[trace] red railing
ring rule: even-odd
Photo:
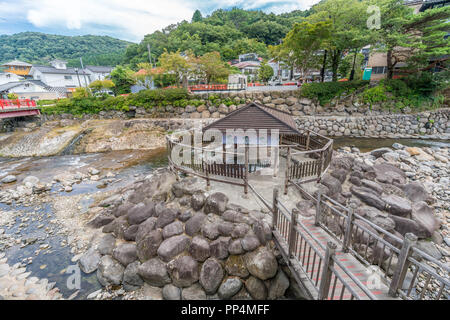
[[[199,84],[201,85],[197,85],[189,86],[189,90],[192,91],[211,91],[218,90],[216,91],[222,90],[226,90],[228,89],[228,85],[226,84],[208,84],[210,85],[203,84]]]
[[[30,108],[31,107],[36,107],[36,101],[28,99],[0,99],[0,105],[1,109],[14,109],[24,107]]]

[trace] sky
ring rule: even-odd
[[[161,29],[171,24],[185,20],[190,21],[195,10],[199,9],[204,17],[217,9],[230,9],[234,7],[250,10],[262,10],[267,13],[281,13],[299,9],[307,9],[320,0],[77,0],[73,1],[59,0],[0,0],[0,34],[12,34],[27,31],[34,31],[54,34],[69,35],[82,35],[86,34],[101,35],[107,35],[117,38],[134,42],[139,42],[145,35]]]

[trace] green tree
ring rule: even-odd
[[[106,79],[104,80],[96,80],[89,84],[89,87],[94,93],[99,92],[103,90],[106,90],[114,88],[115,85],[113,81]]]
[[[194,13],[191,21],[194,22],[198,22],[202,21],[203,18],[201,12],[198,10],[197,9]]]
[[[274,74],[273,69],[270,65],[268,65],[266,61],[263,61],[261,64],[258,75],[260,80],[261,79],[264,82],[266,82],[270,80]]]
[[[214,82],[218,82],[222,81],[226,79],[230,73],[229,67],[228,69],[222,60],[219,52],[211,52],[205,54],[198,59],[197,62],[200,71],[203,75],[205,79],[207,84]]]
[[[160,56],[159,61],[161,66],[166,73],[173,74],[178,84],[181,82],[185,88],[187,85],[187,80],[188,76],[194,72],[193,60],[194,58],[193,53],[189,52],[182,56],[179,51],[171,53],[166,51]]]
[[[126,94],[131,92],[131,91],[130,87],[135,84],[135,80],[133,76],[134,72],[130,69],[122,66],[118,66],[111,72],[110,77],[110,79],[114,84],[115,85],[113,90],[116,95],[121,94]]]
[[[349,53],[342,59],[338,69],[338,73],[342,76],[351,80],[356,79],[357,80],[361,78],[361,72],[358,73],[357,70],[361,71],[361,67],[364,60],[364,55],[360,53],[355,54],[353,53]],[[353,79],[350,79],[351,74],[352,70],[356,70],[355,71],[356,76],[353,77]]]

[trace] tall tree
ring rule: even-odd
[[[226,79],[230,73],[230,70],[225,65],[220,56],[220,52],[211,52],[205,54],[199,58],[198,57],[197,64],[199,69],[201,73],[204,77],[207,84],[213,82],[217,82],[222,81]]]
[[[133,77],[133,71],[130,69],[122,66],[118,66],[114,69],[113,69],[110,75],[110,79],[114,84],[113,90],[116,95],[121,94],[126,94],[131,92],[130,88],[134,83],[135,85],[135,80]]]
[[[197,9],[194,13],[191,21],[194,22],[198,22],[202,21],[203,18],[201,12]]]
[[[165,73],[174,74],[178,84],[181,82],[184,87],[187,87],[187,80],[189,76],[193,71],[193,67],[192,60],[195,58],[191,52],[187,52],[182,55],[179,51],[171,53],[166,51],[160,56],[159,61],[161,66],[165,72]]]

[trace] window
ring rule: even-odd
[[[372,67],[372,73],[375,74],[385,74],[386,72],[387,67],[383,66],[384,67]]]
[[[67,80],[71,80],[72,78],[72,76],[65,76],[63,77]]]

